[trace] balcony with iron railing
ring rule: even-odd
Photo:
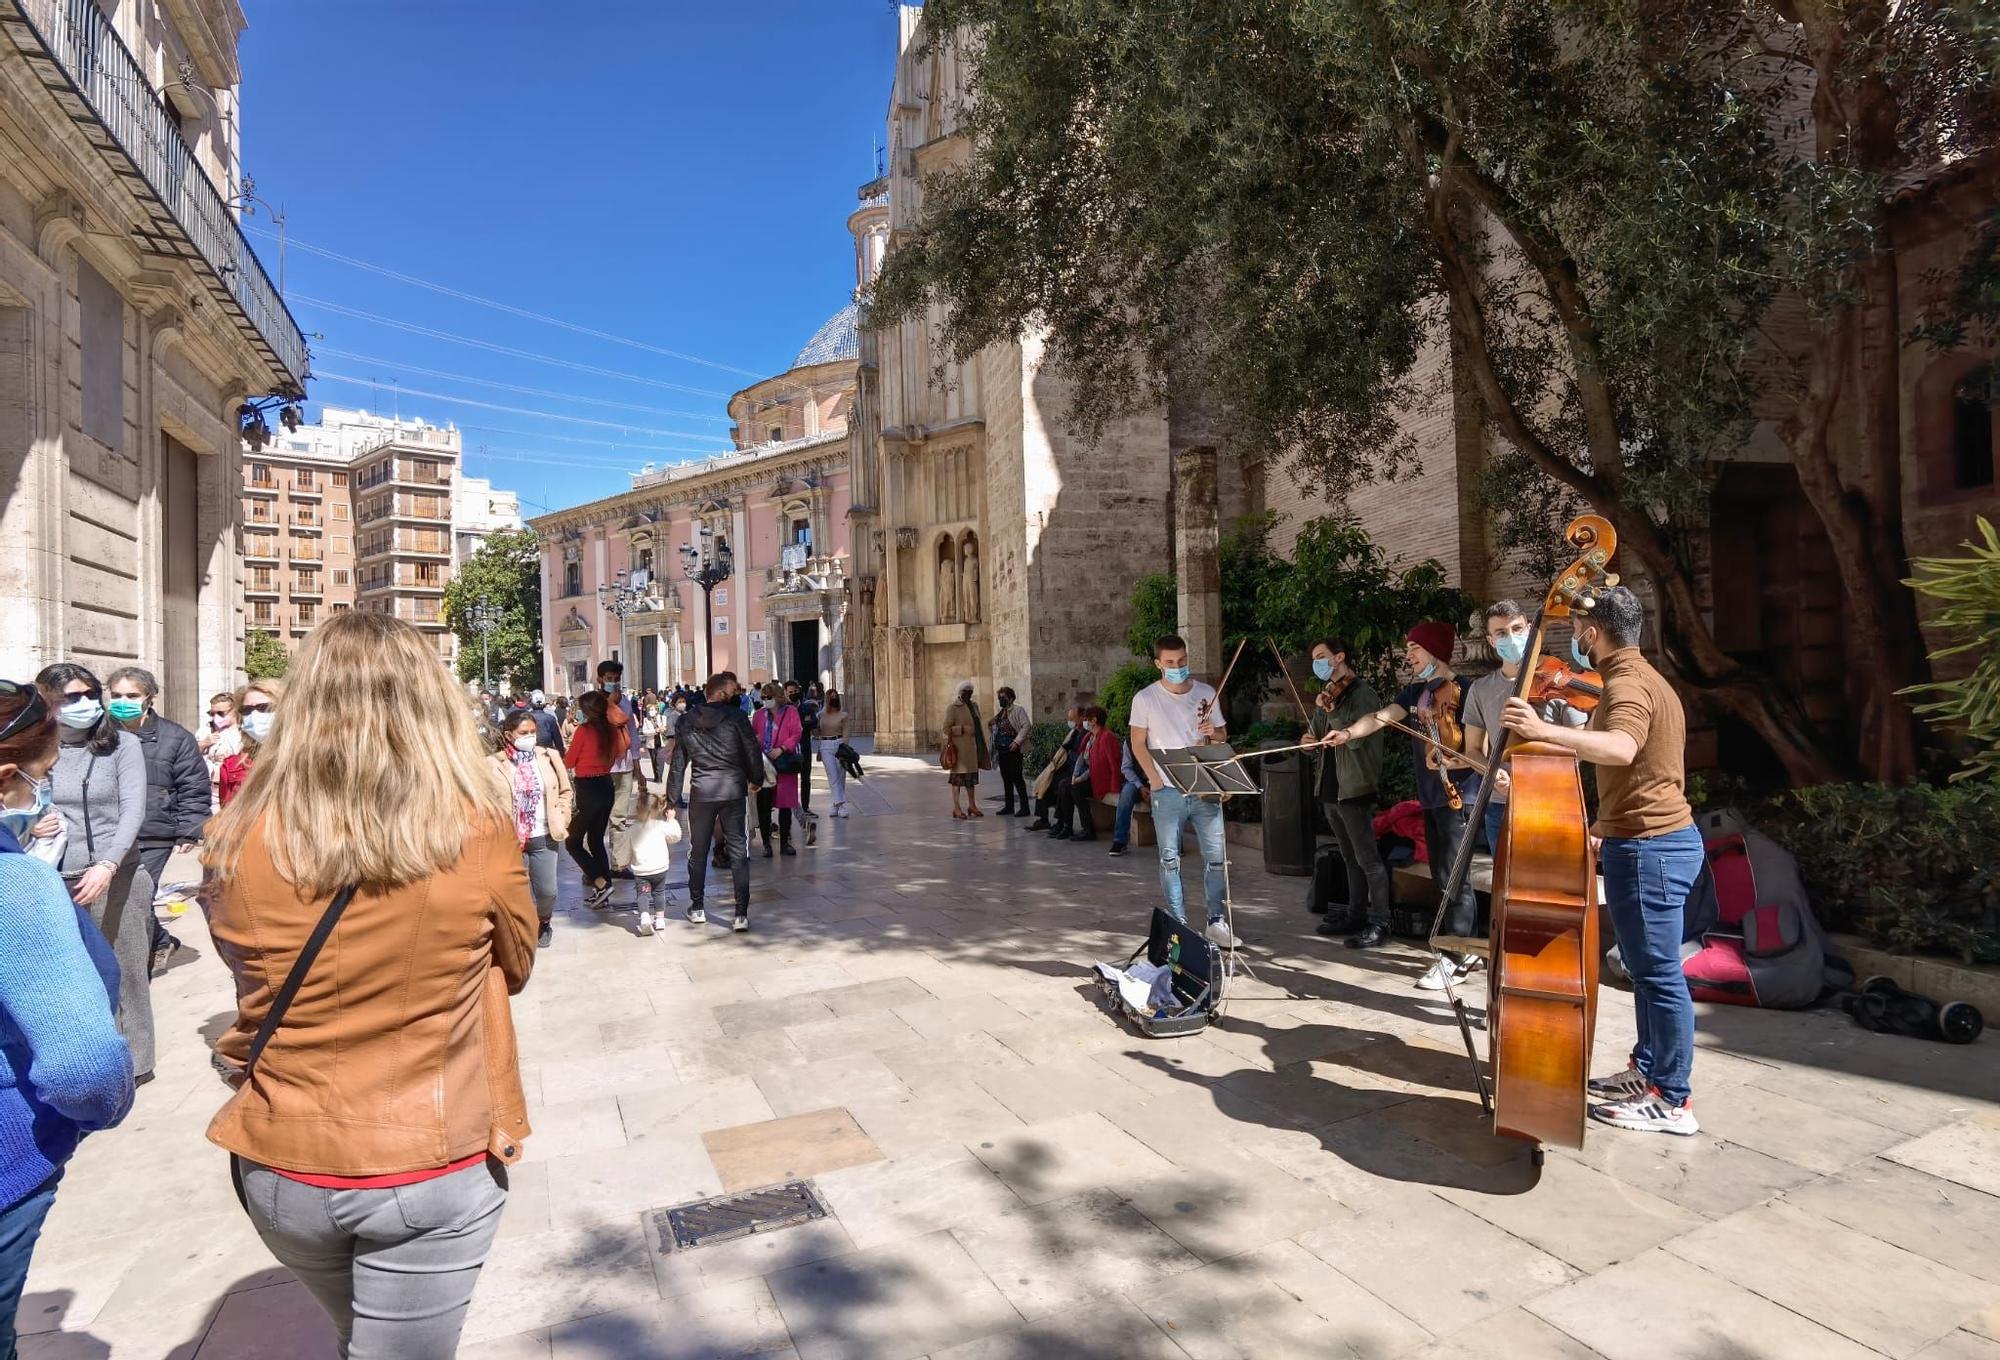
[[[449,498],[433,496],[384,495],[360,505],[357,512],[357,522],[366,524],[389,518],[395,518],[440,523],[450,523],[451,505]]]
[[[277,561],[280,557],[278,534],[272,533],[262,533],[246,532],[244,536],[243,558],[246,562],[257,561]]]
[[[263,478],[246,477],[244,484],[246,494],[275,497],[279,489],[279,484],[275,479],[267,477]]]
[[[316,512],[294,512],[287,518],[291,529],[317,533],[324,532],[325,524]]]
[[[303,481],[295,479],[289,486],[290,495],[295,498],[304,497],[318,498],[323,496],[325,489],[325,484],[316,480],[312,481]]]
[[[243,587],[246,595],[263,595],[275,597],[278,593],[278,585],[276,575],[268,569],[258,569],[246,573]]]
[[[288,560],[295,563],[303,562],[316,564],[324,561],[325,554],[323,545],[316,541],[302,541],[293,545],[289,551]]]
[[[323,596],[323,587],[319,578],[319,572],[296,574],[289,584],[289,592],[292,598],[319,598]]]
[[[198,265],[206,292],[219,303],[270,369],[269,390],[302,396],[310,365],[305,340],[226,202],[180,133],[165,103],[95,0],[0,0],[0,28],[32,68],[36,82],[58,103],[64,117],[82,131],[113,173],[140,202],[145,215],[131,230],[137,246],[148,253],[179,258]]]

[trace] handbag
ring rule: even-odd
[[[248,1084],[259,1058],[278,1027],[320,952],[357,890],[358,885],[349,885],[336,893],[305,943],[271,1004],[252,1041],[239,1086]],[[248,1208],[242,1182],[240,1157],[231,1154],[231,1178],[238,1199],[247,1214]]]
[[[799,774],[805,767],[806,761],[803,752],[795,748],[779,750],[767,758],[776,774],[781,775]]]
[[[940,749],[939,756],[940,767],[948,771],[954,771],[959,763],[958,751],[955,739],[947,737]]]

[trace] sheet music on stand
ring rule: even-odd
[[[1227,742],[1196,747],[1154,751],[1154,760],[1169,782],[1181,793],[1194,797],[1221,799],[1231,796],[1255,796],[1261,791]]]

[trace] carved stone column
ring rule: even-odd
[[[1213,682],[1219,678],[1223,661],[1219,547],[1220,529],[1217,484],[1217,453],[1214,447],[1200,446],[1175,453],[1175,551],[1179,628],[1188,643],[1190,667],[1195,675]]]

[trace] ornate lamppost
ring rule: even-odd
[[[482,690],[490,693],[492,687],[490,681],[490,635],[504,619],[504,611],[483,598],[468,612],[468,620],[473,630],[480,635],[482,647]]]
[[[643,569],[633,573],[621,570],[615,573],[614,583],[597,587],[597,595],[600,606],[612,613],[619,620],[620,636],[619,659],[628,663],[629,643],[627,632],[627,621],[631,615],[643,611],[651,574]]]
[[[700,546],[684,543],[680,549],[687,579],[701,588],[704,595],[705,626],[702,673],[699,678],[704,680],[713,670],[713,592],[716,586],[729,579],[733,571],[733,557],[726,536],[714,534],[711,528],[705,525],[699,530]]]

